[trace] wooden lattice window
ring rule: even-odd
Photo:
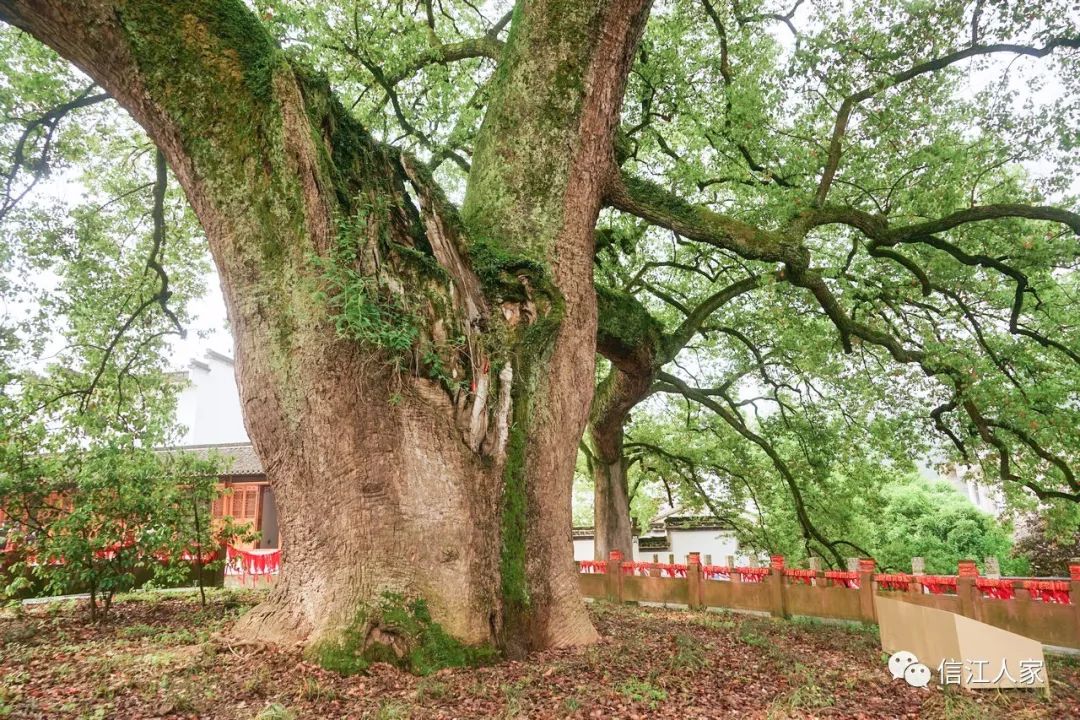
[[[240,487],[235,488],[231,500],[231,516],[238,521],[252,521],[256,520],[258,511],[259,489],[256,485],[255,487],[240,488]]]

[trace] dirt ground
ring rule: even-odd
[[[590,648],[536,653],[522,662],[505,662],[489,667],[444,670],[426,677],[415,677],[387,665],[374,665],[367,674],[345,678],[304,661],[298,649],[240,645],[221,640],[220,631],[258,599],[255,594],[217,591],[204,611],[194,598],[145,593],[116,605],[109,621],[91,625],[84,610],[70,603],[7,611],[0,620],[0,718],[204,718],[280,720],[307,718],[614,718],[741,718],[972,718],[1080,718],[1080,660],[1050,657],[1051,697],[1033,690],[965,692],[954,689],[916,689],[890,676],[873,630],[725,614],[595,604],[591,610],[604,642]]]

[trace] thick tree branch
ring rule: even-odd
[[[686,238],[736,253],[746,259],[780,262],[804,262],[808,256],[807,251],[780,234],[758,228],[700,206],[689,203],[651,181],[638,178],[626,173],[613,175],[605,198],[610,206],[638,217],[654,225],[666,228]]]
[[[496,61],[500,59],[505,43],[490,35],[464,40],[457,42],[437,45],[426,49],[403,69],[397,73],[385,77],[386,84],[392,87],[411,77],[428,66],[439,64],[447,64],[469,59],[484,58]],[[348,51],[356,57],[355,53]]]
[[[740,280],[712,294],[687,313],[685,320],[671,333],[666,336],[663,343],[663,350],[660,354],[661,362],[667,362],[674,358],[700,329],[702,325],[714,312],[734,299],[761,286],[766,280],[765,276],[758,275]]]

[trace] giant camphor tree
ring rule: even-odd
[[[1075,334],[1068,320],[1077,216],[1060,188],[1037,189],[1014,168],[1049,143],[1043,156],[1069,172],[1079,40],[1064,3],[1045,2],[1033,17],[976,1],[857,8],[824,0],[781,10],[760,2],[535,1],[504,8],[434,0],[401,4],[113,0],[0,0],[0,18],[34,36],[80,68],[143,127],[163,154],[201,223],[222,282],[234,337],[245,422],[279,500],[283,574],[269,599],[242,623],[271,639],[332,642],[343,633],[379,640],[394,632],[363,610],[388,592],[424,598],[434,619],[458,640],[519,650],[595,640],[578,594],[570,540],[570,489],[577,447],[591,415],[594,446],[606,464],[611,513],[625,512],[617,440],[603,438],[657,382],[725,411],[723,388],[697,387],[666,368],[696,336],[721,333],[753,348],[753,338],[710,321],[722,308],[784,321],[785,312],[824,317],[834,346],[929,377],[915,393],[939,401],[932,416],[963,452],[993,452],[1003,474],[1047,497],[1075,498],[1072,383],[1078,376]],[[956,69],[1001,53],[1056,64],[1066,89],[1052,123],[999,104],[977,113],[993,96],[956,96]],[[597,348],[613,366],[593,404]],[[732,410],[731,424],[751,443],[758,434]],[[795,30],[787,50],[769,25]],[[665,291],[667,273],[681,274],[676,295]],[[44,122],[52,128],[72,107]]]

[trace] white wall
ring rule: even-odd
[[[704,564],[706,555],[711,555],[712,564],[722,565],[726,562],[725,556],[738,554],[738,545],[734,537],[731,533],[713,529],[709,530],[679,530],[670,532],[670,548],[669,552],[675,555],[676,562],[683,563],[688,553],[693,552],[700,552]]]
[[[669,550],[657,553],[660,562],[667,563],[669,554],[675,554],[675,563],[685,563],[687,554],[692,551],[701,553],[703,563],[706,555],[711,555],[712,563],[718,565],[725,564],[727,555],[739,556],[737,541],[731,533],[718,530],[672,530],[669,535],[670,539]],[[574,560],[594,560],[594,542],[592,538],[574,538]],[[634,537],[634,561],[651,562],[654,554],[651,550],[643,553],[638,550],[638,540]]]
[[[590,560],[594,560],[594,542],[592,538],[583,539],[581,538],[574,538],[573,542],[574,548],[574,557],[575,561]]]
[[[202,445],[250,442],[243,424],[241,407],[232,360],[226,356],[208,350],[204,360],[193,360],[186,371],[182,373],[186,386],[179,395],[177,409],[177,421],[188,429],[181,441],[181,445]]]

